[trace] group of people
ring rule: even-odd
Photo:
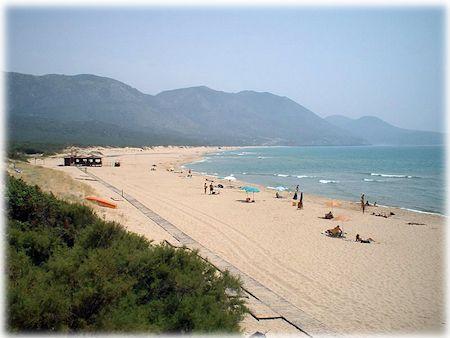
[[[293,200],[293,205],[298,207],[296,208],[298,209],[303,209],[303,192],[301,192],[299,190],[299,185],[297,185],[294,193]],[[282,198],[282,197],[278,191],[277,191],[275,195],[276,198]],[[300,192],[300,199],[298,196],[299,192]],[[298,197],[299,199],[298,202],[297,201]]]
[[[331,229],[329,229],[325,231],[325,235],[326,235],[330,237],[335,237],[339,238],[340,237],[344,237],[344,233],[342,229],[341,229],[339,225],[337,225],[337,226]],[[366,239],[361,238],[359,234],[356,234],[356,238],[355,241],[361,243],[367,243],[376,242],[370,237]]]
[[[209,195],[214,194],[214,190],[213,181],[211,181],[209,185]],[[206,194],[208,189],[208,185],[206,181],[204,184],[204,194]]]

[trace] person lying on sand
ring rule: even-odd
[[[381,217],[387,218],[393,215],[395,215],[395,213],[391,212],[388,214],[383,213],[379,213],[375,214],[375,212],[372,212],[372,215],[376,216]]]
[[[372,212],[372,215],[376,216],[381,217],[387,218],[388,216],[384,214],[380,213],[377,213],[377,214],[374,212]]]
[[[335,228],[326,230],[325,233],[327,236],[334,237],[341,237],[343,236],[343,232],[339,225],[338,224]]]
[[[424,223],[410,222],[406,223],[409,225],[427,225]]]
[[[361,238],[359,234],[357,234],[356,237],[355,241],[357,242],[364,243],[370,243],[375,241],[371,238],[370,237],[366,239],[365,240]]]
[[[333,219],[334,217],[331,211],[329,213],[325,214],[324,219]]]

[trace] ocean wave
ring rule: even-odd
[[[208,162],[208,158],[205,158],[192,162],[192,164],[195,163],[199,163]]]
[[[436,215],[443,215],[443,214],[436,212],[426,211],[414,209],[402,207],[400,207],[400,209],[409,211],[417,213],[425,214]]]
[[[283,174],[274,174],[275,176],[282,177],[288,177],[291,175]]]
[[[390,177],[388,178],[419,178],[409,175],[390,174],[376,173],[370,173],[371,176]]]
[[[339,183],[339,181],[335,180],[319,180],[319,183],[325,184],[332,183]]]
[[[390,182],[387,180],[382,180],[372,179],[364,178],[363,181],[368,182]]]
[[[243,156],[253,154],[255,153],[249,152],[244,152],[246,151],[238,153],[236,154],[239,156]]]
[[[265,188],[273,190],[284,191],[288,190],[288,188],[283,186],[271,187],[273,186],[268,186]]]
[[[295,177],[300,178],[316,178],[317,176],[302,175],[298,175]]]

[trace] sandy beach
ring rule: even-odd
[[[259,187],[262,192],[255,194],[256,203],[245,203],[246,194],[238,188],[243,182],[231,182],[209,177],[216,185],[221,183],[225,188],[214,188],[221,193],[217,195],[204,194],[203,186],[206,178],[196,173],[187,178],[187,170],[180,167],[185,163],[199,159],[204,154],[211,151],[217,152],[218,148],[197,147],[113,148],[96,147],[85,151],[97,151],[103,155],[103,166],[86,169],[91,173],[130,195],[213,252],[339,334],[388,333],[442,333],[445,325],[444,308],[444,234],[445,216],[417,213],[395,208],[369,207],[363,215],[357,202],[340,201],[336,207],[327,207],[328,198],[304,194],[304,210],[299,210],[291,204],[291,195],[283,193],[285,198],[277,199],[274,191]],[[75,167],[62,167],[63,159],[59,156],[37,160],[36,165],[63,171],[74,179],[90,186],[100,198],[115,199],[118,209],[109,209],[95,206],[96,210],[107,219],[117,220],[129,230],[143,235],[157,242],[165,240],[175,245],[179,244],[172,236],[119,196]],[[258,321],[249,316],[243,323],[244,332],[265,331],[272,333],[298,333],[295,328],[282,321]],[[330,238],[323,235],[324,230],[340,225],[346,234],[345,238]],[[354,242],[357,232],[362,238],[372,237],[376,242],[368,244]],[[340,220],[327,220],[318,218],[331,210]],[[386,218],[373,216],[371,212],[386,213],[392,212],[396,215]],[[121,167],[113,167],[114,161],[120,161]],[[149,170],[156,164],[156,171]]]

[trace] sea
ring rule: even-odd
[[[262,185],[271,189],[277,188],[293,191],[297,184],[304,193],[358,202],[363,192],[371,205],[374,201],[379,205],[398,207],[414,211],[445,214],[445,147],[441,146],[317,146],[302,147],[265,147],[243,148],[209,154],[199,161],[184,165],[195,172],[222,178],[228,176],[233,176],[237,179],[245,182]]]

